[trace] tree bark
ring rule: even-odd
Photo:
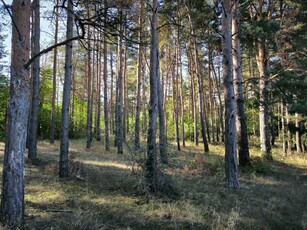
[[[24,66],[29,59],[30,41],[30,17],[31,11],[30,4],[30,0],[13,0],[12,7],[12,21],[14,22],[12,28],[11,76],[10,87],[10,96],[7,114],[7,126],[6,141],[3,165],[2,192],[2,196],[1,205],[3,222],[10,228],[22,228],[24,223],[24,156],[26,145],[27,125],[28,119],[30,92],[30,84],[29,71]]]
[[[287,135],[287,154],[290,155],[292,154],[292,148],[291,150],[292,144],[291,136],[290,125],[290,119],[288,110],[288,106],[286,103],[285,107],[286,119]]]
[[[139,23],[138,40],[138,44],[139,42],[138,49],[137,69],[137,83],[136,108],[135,127],[135,136],[134,147],[137,149],[141,148],[140,147],[140,125],[141,97],[142,77],[142,37],[143,19],[143,15],[144,1],[140,0],[140,7],[139,18],[138,25]]]
[[[239,188],[240,186],[238,175],[238,169],[236,155],[236,104],[234,92],[233,79],[233,67],[231,47],[232,34],[231,31],[232,10],[231,8],[232,0],[224,0],[222,4],[223,4],[222,28],[222,34],[223,66],[224,89],[225,105],[225,162],[226,182],[228,187],[233,188]]]
[[[123,154],[123,103],[123,90],[124,84],[123,79],[124,81],[123,74],[123,59],[122,55],[123,51],[122,49],[123,43],[122,45],[123,36],[122,13],[123,15],[121,6],[119,6],[119,13],[120,20],[119,31],[117,52],[117,77],[118,85],[117,94],[116,115],[116,125],[115,123],[116,129],[116,139],[117,153],[119,154]]]
[[[57,56],[58,50],[57,45],[54,49],[53,62],[53,81],[52,100],[51,120],[50,131],[50,144],[54,144],[55,134],[55,125],[56,107],[56,102],[57,82],[57,78],[56,80],[57,72]],[[58,8],[57,6],[55,9],[55,27],[54,44],[57,44],[58,42],[58,19],[59,15]],[[56,4],[58,7],[59,1],[59,0],[56,0]]]
[[[158,108],[158,97],[157,93],[158,81],[157,82],[159,72],[158,57],[158,44],[157,17],[158,11],[157,0],[152,0],[152,7],[151,30],[150,57],[150,94],[149,117],[149,121],[147,141],[147,157],[145,165],[145,177],[146,183],[148,187],[151,191],[155,191],[157,183],[157,162],[156,139],[156,124]]]
[[[70,97],[71,85],[72,63],[72,56],[73,44],[71,40],[70,42],[66,44],[65,49],[65,73],[63,93],[62,112],[61,136],[60,143],[60,148],[59,171],[59,178],[68,177],[68,163],[69,141],[69,117]],[[73,4],[71,0],[69,0],[67,7],[67,24],[66,39],[73,37]]]
[[[172,76],[172,92],[173,110],[173,116],[175,132],[175,138],[177,145],[177,150],[180,151],[180,145],[179,130],[178,111],[179,104],[178,101],[178,61],[178,54],[177,51],[175,56],[176,60],[173,60]],[[171,50],[169,47],[169,51],[171,54]],[[175,71],[176,68],[176,73]]]
[[[269,88],[268,84],[269,76],[269,49],[266,38],[256,38],[255,45],[256,60],[260,76],[259,85],[259,118],[260,140],[260,144],[262,156],[269,159],[272,159],[270,140],[270,129],[268,121],[268,106],[269,102],[268,93]],[[263,1],[259,0],[258,7],[257,21],[263,20]]]
[[[97,47],[96,54],[96,77],[97,81],[96,90],[96,105],[95,124],[95,131],[96,129],[95,136],[97,141],[101,141],[101,98],[101,77],[102,79],[101,72],[101,48],[100,35],[98,35],[98,41],[95,42],[97,43],[96,46]]]
[[[104,35],[104,41],[103,48],[104,46],[103,53],[103,71],[104,89],[104,115],[105,121],[104,119],[105,129],[105,150],[108,151],[110,150],[109,135],[109,125],[108,106],[108,96],[107,77],[108,74],[107,69],[107,54],[108,50],[107,41],[107,37],[105,33]],[[111,103],[110,102],[112,108],[112,101]],[[105,2],[107,2],[106,0]],[[112,72],[112,69],[111,70]]]
[[[301,154],[302,150],[301,137],[300,130],[300,126],[299,117],[298,113],[295,113],[295,120],[296,136],[296,150],[298,154]]]
[[[241,51],[239,34],[239,0],[235,0],[234,6],[234,10],[232,22],[232,48],[233,52],[232,56],[233,64],[233,69],[234,87],[236,103],[237,110],[236,111],[236,125],[237,137],[238,145],[239,165],[243,167],[250,164],[249,147],[248,142],[248,138],[246,121],[244,109],[244,94],[242,85],[243,77],[242,79],[241,55]]]
[[[287,154],[286,144],[285,131],[285,115],[284,102],[281,102],[281,124],[282,128],[281,129],[282,143],[283,155],[286,156]]]
[[[86,149],[91,148],[92,136],[92,78],[91,53],[92,49],[91,46],[91,42],[90,38],[91,34],[90,28],[89,26],[87,31],[88,33],[88,39],[87,44],[88,42],[87,53],[87,78],[87,113],[86,138],[87,138],[86,143]],[[89,7],[87,10],[88,18],[89,16]]]
[[[160,68],[159,51],[157,47],[157,89],[158,101],[159,129],[159,144],[160,158],[162,163],[167,164],[168,164],[167,145],[167,140],[165,122],[165,116],[164,111],[163,96],[162,85],[160,77]],[[157,43],[158,45],[158,40]]]
[[[32,96],[30,113],[28,145],[28,158],[32,160],[36,159],[37,153],[37,136],[38,118],[38,114],[40,82],[40,57],[37,57],[34,61],[32,65]],[[35,0],[32,2],[33,18],[33,27],[32,31],[33,31],[32,37],[33,49],[32,54],[35,55],[40,52],[40,0]]]

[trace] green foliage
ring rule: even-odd
[[[50,136],[51,117],[52,103],[52,69],[48,67],[41,70],[40,89],[40,98],[38,120],[38,136],[43,139],[48,139]],[[85,136],[86,124],[86,102],[75,98],[74,103],[74,108],[75,112],[73,116],[71,115],[69,123],[69,132],[70,138],[81,138]],[[60,139],[61,123],[61,105],[60,103],[56,105],[55,112],[55,138]],[[58,99],[61,101],[61,98]]]

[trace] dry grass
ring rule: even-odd
[[[254,165],[240,173],[241,189],[231,190],[224,186],[224,150],[222,145],[210,146],[210,154],[203,154],[201,148],[189,143],[179,153],[171,144],[169,149],[170,159],[170,166],[163,166],[163,171],[171,177],[181,196],[175,199],[159,199],[146,196],[138,185],[142,182],[141,174],[132,172],[131,155],[126,148],[125,155],[117,155],[115,147],[107,154],[101,143],[95,142],[90,150],[84,148],[85,140],[73,140],[70,145],[71,156],[70,157],[71,175],[68,179],[60,180],[57,174],[57,164],[59,152],[59,144],[51,145],[46,142],[39,142],[39,159],[34,166],[27,161],[25,194],[26,208],[26,229],[218,229],[307,229],[307,209],[305,205],[307,201],[307,156],[294,156],[283,158],[279,153],[279,149],[273,149],[274,162],[269,162],[259,157],[259,150],[255,147],[250,148]],[[139,152],[132,157],[141,162],[144,152]],[[3,143],[0,143],[1,156],[3,160]]]

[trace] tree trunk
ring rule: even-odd
[[[114,105],[113,107],[114,93],[113,85],[114,80],[113,63],[113,55],[111,51],[110,53],[110,70],[111,76],[110,93],[110,103],[109,101],[110,113],[109,115],[110,119],[110,129],[113,135],[114,133],[115,135],[114,129],[115,131],[114,122]]]
[[[197,147],[198,145],[198,125],[197,106],[197,97],[195,84],[194,69],[195,63],[193,63],[193,60],[191,48],[189,46],[188,51],[188,56],[189,66],[191,78],[191,94],[192,106],[192,114],[194,122],[193,129],[194,127],[193,138],[194,142]]]
[[[38,56],[34,61],[32,65],[32,99],[30,112],[29,131],[28,136],[29,134],[28,141],[28,158],[32,160],[36,159],[37,153],[37,135],[38,119],[39,93],[40,77],[39,79],[40,73],[40,59]],[[32,2],[33,18],[33,27],[32,31],[33,31],[32,37],[33,47],[32,55],[35,55],[40,52],[40,0],[35,0]]]
[[[109,135],[109,125],[108,106],[108,100],[107,75],[108,75],[107,68],[107,54],[108,50],[107,41],[107,37],[105,33],[104,35],[104,41],[103,48],[104,46],[103,53],[103,71],[104,89],[104,115],[105,121],[104,119],[105,129],[105,150],[108,151],[110,150]],[[111,103],[110,102],[112,108],[112,101]],[[106,0],[105,2],[107,2]],[[111,70],[112,72],[112,69]]]
[[[241,55],[241,51],[239,34],[239,0],[235,0],[234,7],[234,12],[232,22],[232,46],[233,52],[232,56],[233,64],[233,69],[234,87],[236,103],[237,110],[236,111],[236,125],[237,137],[238,145],[239,165],[243,167],[250,164],[249,147],[248,142],[248,138],[246,121],[244,109],[244,94],[242,84],[242,78]]]
[[[296,136],[296,150],[298,154],[301,154],[302,150],[301,144],[301,140],[300,127],[299,117],[298,113],[295,113],[295,120]]]
[[[212,62],[211,59],[212,58],[211,53],[212,52],[211,47],[209,47],[208,54],[209,63],[208,68],[208,76],[209,100],[209,104],[211,125],[211,130],[212,142],[214,145],[216,141],[215,138],[215,130],[214,113],[214,97],[212,87],[211,71],[211,67],[210,63]]]
[[[140,147],[140,125],[141,97],[142,77],[142,39],[143,19],[143,15],[144,1],[140,0],[140,6],[141,4],[139,15],[139,22],[138,41],[139,45],[138,50],[137,69],[137,83],[136,108],[135,127],[135,136],[134,147],[137,149],[141,148]]]
[[[157,0],[152,0],[151,36],[150,53],[150,74],[149,72],[150,80],[150,94],[149,117],[149,121],[147,141],[147,157],[145,167],[145,177],[146,183],[148,187],[151,191],[155,191],[157,183],[157,162],[156,139],[156,124],[158,108],[158,94],[157,96],[159,67],[158,60],[158,40],[157,17],[158,11]]]
[[[87,139],[86,144],[86,148],[91,148],[92,136],[92,77],[91,58],[91,50],[92,52],[91,44],[90,35],[91,37],[90,27],[88,27],[88,36],[87,59],[87,104],[87,116],[86,135]],[[88,13],[87,12],[89,18],[89,9],[87,9]]]
[[[11,77],[10,86],[10,96],[7,114],[7,125],[6,142],[4,155],[3,168],[2,191],[2,197],[1,204],[3,223],[7,224],[9,228],[22,228],[24,221],[24,156],[26,145],[27,125],[29,108],[30,88],[30,81],[28,69],[24,67],[29,58],[30,42],[30,17],[31,11],[30,4],[30,0],[13,0],[12,7],[12,19],[14,23],[12,27]]]
[[[160,77],[160,68],[159,51],[157,47],[157,77],[157,88],[158,102],[159,122],[159,142],[160,158],[162,163],[167,164],[168,164],[167,145],[166,129],[165,124],[165,118],[163,100],[163,96],[162,85]]]
[[[223,112],[223,108],[221,96],[220,78],[220,70],[218,70],[218,74],[216,74],[215,68],[213,62],[211,58],[211,64],[215,80],[215,85],[218,98],[218,111],[219,121],[220,129],[221,141],[224,142],[224,137],[225,131],[224,127]]]
[[[181,132],[182,146],[185,147],[185,139],[184,122],[184,86],[182,70],[181,50],[180,44],[179,46],[180,53],[179,56],[180,74],[180,96],[181,114]]]
[[[269,75],[269,48],[266,39],[260,37],[256,39],[255,44],[255,48],[256,58],[258,69],[260,74],[259,87],[259,116],[260,144],[262,156],[272,160],[270,140],[270,129],[268,121],[268,106],[269,102],[268,93],[269,87],[268,83]],[[261,0],[258,6],[259,14],[257,14],[257,21],[263,20],[263,12],[262,14],[263,1]]]
[[[172,91],[173,109],[173,116],[175,127],[175,138],[177,145],[177,150],[180,151],[180,145],[179,134],[179,130],[178,111],[178,66],[177,62],[178,54],[176,51],[176,60],[173,61],[172,76]],[[176,72],[175,74],[175,64],[177,64]],[[170,50],[169,48],[169,52],[171,52]]]
[[[58,51],[57,47],[54,48],[53,63],[53,81],[52,100],[51,120],[50,131],[50,144],[54,144],[55,134],[55,121],[56,109],[56,105],[57,79],[56,80],[57,72],[57,51]],[[58,42],[58,9],[60,8],[56,7],[55,10],[55,27],[54,44],[57,44]],[[59,0],[56,0],[56,4],[58,7],[59,1]]]
[[[287,134],[287,154],[290,155],[292,154],[292,148],[291,150],[292,144],[291,136],[290,125],[290,119],[288,110],[288,106],[286,103],[285,108],[286,118]]]
[[[71,84],[72,62],[72,54],[73,46],[72,42],[67,43],[65,47],[65,75],[63,92],[62,113],[61,135],[60,146],[59,174],[60,178],[64,177],[68,177],[68,163],[69,141],[69,116],[70,96]],[[72,1],[68,1],[67,10],[67,24],[66,39],[73,37],[73,21],[74,23],[73,16],[73,5]]]
[[[200,72],[199,60],[198,51],[196,43],[194,25],[192,19],[191,13],[187,1],[185,1],[186,8],[188,12],[188,16],[189,20],[190,28],[193,38],[194,58],[195,67],[195,71],[198,81],[198,92],[199,98],[198,103],[199,101],[198,108],[199,106],[199,111],[201,126],[201,130],[204,147],[204,152],[209,152],[209,147],[206,136],[205,123],[204,119],[203,102],[203,81],[202,76]]]
[[[116,134],[116,139],[117,153],[119,154],[123,154],[123,102],[123,86],[124,88],[123,82],[124,78],[123,77],[123,58],[122,56],[123,52],[122,48],[123,44],[122,45],[123,35],[123,27],[122,22],[123,24],[122,17],[122,10],[120,5],[119,10],[119,12],[118,12],[120,19],[119,31],[118,42],[117,59],[118,57],[117,64],[117,77],[118,85],[117,94],[116,115],[116,121],[115,127],[116,125],[116,131],[115,136]]]
[[[128,129],[127,130],[128,118],[127,119],[128,111],[128,89],[127,82],[128,84],[127,76],[128,78],[127,71],[127,42],[125,42],[124,45],[123,69],[123,107],[122,112],[123,110],[122,119],[122,126],[123,132],[122,130],[123,136],[123,140],[126,140],[126,136]],[[124,29],[124,36],[126,36],[126,29]]]
[[[238,169],[236,155],[236,102],[234,93],[233,76],[233,69],[231,45],[232,36],[231,29],[231,22],[232,18],[231,14],[231,8],[232,0],[224,0],[223,3],[222,30],[223,38],[222,42],[223,56],[223,70],[224,86],[225,108],[225,168],[227,185],[231,188],[238,188],[240,187],[238,175]]]
[[[204,117],[203,104],[203,82],[202,77],[200,73],[199,67],[198,52],[195,42],[194,41],[195,61],[196,69],[196,73],[198,80],[198,87],[199,101],[198,99],[199,105],[198,103],[199,110],[199,114],[201,125],[201,131],[204,147],[204,152],[209,152],[209,148],[206,136],[206,129]]]
[[[282,143],[283,149],[282,147],[283,151],[283,155],[286,156],[287,154],[286,144],[285,131],[285,115],[284,102],[281,102],[281,127],[282,125],[281,129]]]
[[[95,122],[95,126],[96,134],[95,132],[96,140],[99,141],[101,140],[101,126],[100,122],[101,118],[101,78],[101,48],[100,37],[102,36],[99,36],[98,39],[96,47],[97,47],[96,54],[96,77],[97,81],[96,88],[96,109]]]

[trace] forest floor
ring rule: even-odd
[[[175,188],[179,192],[179,196],[172,198],[155,198],[144,195],[141,164],[145,151],[129,152],[126,145],[124,155],[117,155],[115,147],[108,153],[103,150],[102,143],[94,141],[92,149],[85,149],[85,140],[71,140],[70,145],[70,177],[66,179],[59,179],[57,162],[59,154],[59,143],[52,145],[44,141],[38,142],[38,160],[34,162],[26,161],[25,209],[26,215],[26,229],[156,229],[293,229],[307,229],[307,155],[282,157],[277,147],[273,149],[274,161],[267,161],[259,157],[259,149],[252,146],[251,151],[253,165],[240,173],[241,188],[233,190],[226,187],[225,182],[223,157],[224,151],[222,145],[211,145],[209,154],[203,155],[200,147],[196,147],[191,143],[178,152],[170,143],[169,150],[170,164],[161,169],[164,173],[169,175]],[[4,144],[0,142],[1,161],[3,161]]]

